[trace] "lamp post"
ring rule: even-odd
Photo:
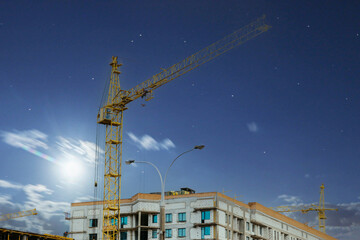
[[[159,170],[156,165],[150,162],[145,161],[141,161],[129,160],[125,161],[126,164],[130,165],[134,163],[143,163],[148,164],[155,168],[160,178],[161,184],[161,192],[160,211],[160,240],[164,240],[165,238],[165,186],[166,180],[169,170],[176,160],[182,156],[183,155],[192,151],[196,149],[200,150],[204,148],[206,146],[202,145],[196,145],[195,147],[178,155],[172,162],[168,168],[165,174],[165,178],[163,179],[161,172]]]

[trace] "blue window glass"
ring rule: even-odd
[[[166,229],[165,232],[165,237],[167,238],[171,238],[172,236],[172,229]]]
[[[166,214],[166,217],[165,222],[168,223],[172,222],[172,214],[170,213],[171,214]]]
[[[89,227],[97,227],[98,223],[98,219],[90,219],[89,223]]]
[[[156,215],[152,215],[152,221],[153,223],[157,223],[158,221],[158,216]]]
[[[206,237],[204,236],[210,235],[210,226],[206,226],[208,227],[201,227],[201,239],[203,239]]]
[[[201,214],[201,220],[209,220],[210,218],[210,211],[202,211]]]
[[[111,225],[115,225],[113,224],[117,225],[118,223],[118,219],[111,219]],[[114,222],[115,222],[115,223],[114,224]]]
[[[152,238],[157,238],[157,230],[152,230]]]
[[[181,222],[185,222],[186,220],[186,213],[179,213],[178,216],[178,221]]]
[[[178,231],[178,237],[185,237],[186,235],[186,229],[184,228],[179,228]]]
[[[120,235],[120,239],[123,240],[127,240],[127,232],[121,232]]]
[[[121,217],[121,225],[127,225],[127,221],[128,217]]]

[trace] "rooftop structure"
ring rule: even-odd
[[[230,240],[252,240],[256,239],[273,240],[335,240],[335,238],[308,226],[255,202],[246,204],[223,194],[215,192],[199,193],[184,193],[187,191],[179,191],[175,194],[166,196],[166,225],[165,235],[167,239],[197,239]],[[121,208],[120,239],[138,240],[153,239],[159,239],[159,204],[161,196],[157,194],[148,194],[138,193],[131,198],[121,200]],[[102,239],[102,201],[93,202],[71,203],[70,229],[69,236],[77,240],[97,240]],[[114,221],[114,225],[119,224]]]

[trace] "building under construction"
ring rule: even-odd
[[[252,240],[256,239],[273,240],[335,240],[335,238],[306,225],[255,202],[246,204],[223,194],[215,192],[198,193],[186,191],[178,191],[166,195],[165,234],[166,239],[202,239],[225,240]],[[153,239],[159,239],[160,221],[159,217],[160,209],[159,205],[161,197],[159,193],[151,194],[138,193],[131,198],[121,200],[120,217],[120,239],[138,240]],[[91,202],[71,203],[70,228],[69,236],[77,240],[98,240],[102,238],[103,201]],[[117,220],[111,224],[118,225]]]

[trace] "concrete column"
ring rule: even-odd
[[[141,213],[139,210],[138,217],[138,225],[139,223],[138,228],[138,239],[136,240],[140,240],[141,230]]]

